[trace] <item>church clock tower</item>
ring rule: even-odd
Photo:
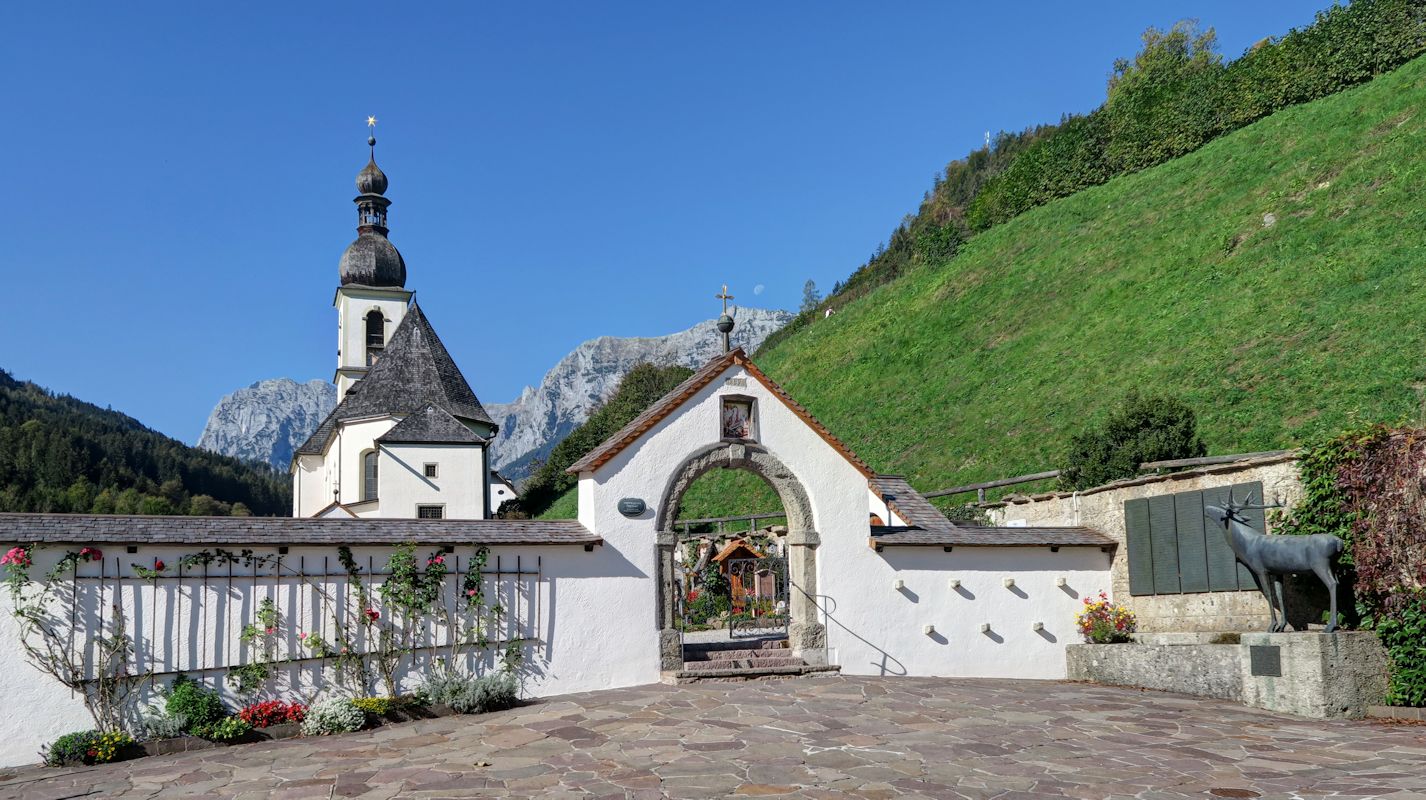
[[[388,239],[387,210],[391,202],[384,194],[388,186],[388,179],[375,162],[374,118],[369,118],[371,158],[357,176],[358,237],[347,248],[340,261],[340,284],[334,301],[339,317],[338,365],[334,379],[340,402],[354,383],[364,377],[370,368],[381,356],[393,332],[405,316],[412,294],[404,288],[406,270],[402,255]]]

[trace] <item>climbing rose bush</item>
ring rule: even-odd
[[[1137,625],[1135,615],[1125,607],[1110,601],[1105,592],[1101,591],[1098,596],[1085,598],[1083,607],[1076,615],[1077,627],[1087,643],[1118,643],[1131,641]]]

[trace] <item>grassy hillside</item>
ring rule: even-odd
[[[1132,387],[1178,394],[1195,406],[1211,453],[1291,446],[1316,431],[1340,427],[1353,415],[1376,421],[1417,415],[1426,389],[1426,117],[1426,60],[1420,59],[1363,86],[1273,115],[1183,157],[1035,209],[970,241],[951,261],[919,269],[860,298],[755,356],[759,364],[877,468],[907,474],[914,485],[926,489],[1054,467],[1068,439]]]

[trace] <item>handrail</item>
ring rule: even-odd
[[[1139,472],[1152,472],[1157,470],[1229,464],[1252,459],[1277,457],[1291,454],[1293,450],[1275,450],[1246,453],[1144,462],[1139,465]],[[976,483],[923,493],[926,498],[934,498],[966,493],[973,491],[977,492],[977,502],[985,502],[985,490],[1056,478],[1060,473],[1059,469],[1013,477]]]
[[[1139,471],[1144,472],[1178,468],[1229,464],[1252,459],[1277,457],[1291,454],[1293,450],[1275,450],[1246,453],[1144,462],[1139,465]],[[936,498],[972,492],[977,492],[977,502],[985,502],[985,490],[1058,478],[1060,470],[1049,470],[1041,472],[947,488],[923,493],[925,498]],[[676,520],[674,524],[682,526],[685,534],[689,533],[689,526],[701,524],[717,524],[719,533],[724,532],[725,523],[748,521],[750,531],[754,522],[765,519],[786,518],[786,513],[763,513],[758,514],[683,520]]]
[[[924,493],[923,497],[932,498],[975,491],[983,496],[984,490],[1055,478],[1061,473],[1058,469],[1043,472],[961,486]]]
[[[685,534],[689,534],[689,528],[694,525],[707,524],[716,524],[718,533],[724,533],[726,523],[747,521],[751,532],[754,523],[760,520],[783,518],[787,516],[785,512],[771,513],[750,514],[721,517],[692,519],[685,520],[681,519],[673,521],[675,526],[681,526]]]
[[[1293,450],[1276,450],[1218,456],[1212,456],[1192,458],[1176,459],[1142,463],[1139,467],[1140,471],[1149,471],[1184,467],[1205,466],[1233,463],[1245,460],[1282,456],[1290,454]]]

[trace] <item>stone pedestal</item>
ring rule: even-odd
[[[1332,633],[1313,632],[1245,633],[1240,636],[1244,655],[1241,661],[1243,702],[1248,705],[1315,718],[1362,718],[1369,706],[1382,704],[1386,693],[1388,664],[1386,652],[1374,633],[1367,631],[1340,631]]]

